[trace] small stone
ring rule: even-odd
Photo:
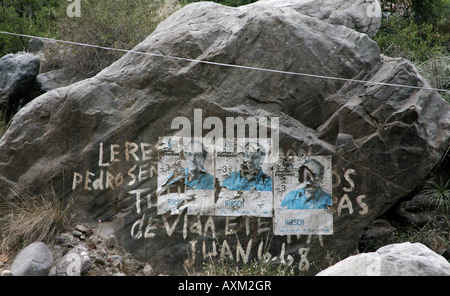
[[[82,225],[76,225],[75,229],[83,233],[84,234],[90,233],[89,232],[89,228],[86,227]]]
[[[107,263],[105,259],[99,256],[95,256],[94,259],[94,263],[98,264],[102,266],[103,266],[107,265]]]
[[[150,264],[146,264],[143,270],[144,277],[145,276],[154,276],[156,275],[151,265]]]
[[[106,245],[108,248],[112,248],[116,246],[117,244],[117,239],[114,235],[110,235],[106,241]]]
[[[109,258],[109,259],[113,265],[113,266],[118,267],[122,264],[123,260],[122,256],[118,255],[111,255]]]
[[[83,235],[82,232],[76,230],[72,232],[73,235],[77,237],[81,237]]]
[[[57,244],[63,245],[64,246],[70,244],[72,242],[73,238],[72,234],[68,233],[63,233],[56,237],[55,242]]]
[[[56,276],[57,274],[56,267],[53,266],[50,270],[48,274],[48,276]]]
[[[98,244],[99,242],[99,240],[98,235],[92,235],[89,239],[90,242],[94,244]]]

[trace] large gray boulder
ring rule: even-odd
[[[403,243],[389,245],[382,247],[375,252],[358,254],[347,258],[324,270],[317,274],[317,276],[450,276],[450,263],[443,257],[434,252],[424,245],[420,243],[414,243],[407,242]]]
[[[436,92],[425,90],[242,69],[158,56],[163,55],[198,60],[385,83],[429,87],[408,61],[382,56],[376,43],[366,34],[303,14],[293,9],[261,3],[234,8],[206,2],[186,6],[161,23],[149,37],[120,59],[94,77],[44,94],[21,109],[0,141],[0,195],[13,200],[9,187],[17,194],[43,194],[45,190],[60,197],[66,202],[74,201],[74,219],[99,223],[103,235],[114,234],[119,243],[139,259],[148,261],[157,273],[179,274],[184,271],[183,265],[200,268],[203,261],[230,257],[239,262],[247,262],[254,258],[273,260],[315,273],[314,267],[328,266],[335,257],[345,258],[354,251],[361,236],[373,221],[420,184],[435,166],[449,145],[450,135],[450,106]],[[274,235],[272,217],[235,217],[157,213],[158,160],[157,147],[159,137],[174,135],[180,127],[171,128],[175,118],[182,116],[191,123],[203,120],[194,116],[194,109],[201,112],[204,120],[210,117],[226,123],[226,118],[251,117],[279,118],[279,145],[282,153],[292,155],[323,155],[332,157],[332,209],[333,235]]]
[[[16,257],[13,262],[11,268],[11,276],[46,276],[51,268],[54,262],[54,258],[52,253],[45,243],[41,242],[35,242],[22,249]]]

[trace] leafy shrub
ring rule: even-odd
[[[436,24],[441,20],[442,14],[444,6],[444,2],[441,0],[412,0],[411,7],[415,21],[420,24],[426,22]]]
[[[429,180],[422,191],[422,193],[426,195],[428,200],[432,203],[437,210],[441,210],[444,212],[450,211],[450,179],[445,180],[441,177],[439,181]]]
[[[402,57],[407,59],[414,63],[417,62],[423,62],[435,56],[443,53],[445,48],[444,43],[449,40],[450,36],[441,34],[432,23],[425,23],[419,24],[408,18],[404,17],[399,14],[395,14],[387,19],[383,20],[381,27],[374,39],[378,44],[385,55],[393,57]]]
[[[75,17],[71,18],[66,15],[66,7],[61,7],[58,12],[56,39],[66,40],[75,42],[114,48],[130,50],[153,32],[159,22],[180,7],[176,0],[99,0],[95,1],[81,1],[81,17]],[[72,45],[65,45],[63,50],[56,50],[48,55],[48,63],[52,64],[54,68],[68,68],[72,70],[73,76],[86,75],[92,75],[108,66],[122,56],[122,52]]]
[[[54,0],[41,1],[37,0],[2,0],[0,3],[0,30],[15,33],[38,36],[52,36],[55,30],[56,12],[62,1]],[[0,34],[0,56],[10,53],[26,50],[28,47],[28,38],[8,35]]]
[[[388,11],[391,13],[398,13],[406,17],[413,17],[416,23],[420,24],[426,22],[436,24],[442,18],[443,14],[443,9],[447,4],[448,0],[381,0],[380,3],[383,11]]]

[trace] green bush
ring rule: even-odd
[[[380,3],[383,11],[388,11],[392,13],[398,13],[406,17],[413,17],[416,23],[420,24],[426,22],[436,24],[442,18],[443,14],[443,10],[449,2],[448,0],[381,0]]]
[[[55,0],[2,0],[0,3],[0,30],[15,33],[47,37],[53,36],[55,29],[56,11],[60,5],[61,1]],[[28,38],[8,35],[0,34],[0,57],[8,53],[13,53],[26,50],[28,47]]]
[[[176,0],[99,0],[95,1],[81,1],[81,17],[75,17],[71,18],[66,15],[66,7],[60,8],[56,25],[58,29],[56,33],[57,39],[66,40],[105,47],[130,50],[152,33],[159,22],[180,7]],[[124,52],[113,51],[89,47],[63,45],[64,49],[53,52],[48,56],[49,62],[56,68],[70,68],[74,76],[87,75],[92,75],[108,66],[122,56]]]
[[[409,0],[382,0],[381,5],[383,10],[393,13],[389,18],[383,19],[381,27],[374,39],[378,44],[383,54],[392,57],[401,57],[409,60],[415,65],[419,72],[430,84],[434,88],[450,90],[450,54],[448,50],[450,47],[450,0],[438,0],[434,1],[428,0],[423,1]],[[442,93],[440,94],[450,103],[450,93]]]
[[[441,0],[412,0],[411,7],[415,21],[420,24],[423,23],[428,23],[437,24],[441,19],[443,11],[444,6],[444,2]]]
[[[387,19],[383,20],[381,27],[374,39],[378,44],[383,54],[392,57],[402,57],[407,59],[414,63],[423,62],[444,52],[445,48],[444,44],[448,41],[450,36],[443,34],[431,23],[425,23],[419,24],[414,21],[399,14],[395,14]]]

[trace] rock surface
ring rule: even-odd
[[[19,109],[31,100],[29,96],[34,84],[37,74],[38,76],[40,65],[40,60],[33,55],[26,53],[18,53],[16,54],[8,54],[0,58],[0,105],[6,105],[6,112],[8,117]],[[7,98],[3,97],[1,93],[7,93]]]
[[[359,254],[349,257],[326,269],[317,274],[317,276],[450,276],[450,263],[443,257],[434,252],[422,244],[405,242],[405,243],[389,245],[382,247],[375,252]]]
[[[83,240],[71,234],[77,226],[72,225],[67,225],[65,232],[61,233],[52,244],[45,246],[55,260],[52,266],[49,262],[49,267],[46,267],[47,272],[40,275],[57,276],[111,276],[119,274],[129,276],[153,276],[157,275],[148,263],[141,262],[133,258],[126,250],[119,246],[112,246],[107,243],[109,237],[102,236],[101,227],[97,226],[81,225],[88,229]],[[16,261],[4,260],[0,256],[0,276],[11,276],[12,264]],[[84,260],[78,255],[83,253]],[[116,264],[119,259],[121,264]]]
[[[37,83],[42,92],[47,92],[57,88],[67,86],[72,84],[73,79],[69,78],[70,71],[66,68],[62,69],[54,70],[37,75],[36,80]]]
[[[437,205],[425,195],[419,194],[414,196],[409,200],[403,201],[395,207],[396,213],[400,221],[407,224],[425,224],[433,220],[438,219],[445,219],[445,212],[442,210],[437,210]]]
[[[57,261],[56,266],[56,271],[57,275],[62,276],[79,276],[84,273],[88,271],[92,266],[92,262],[89,256],[88,250],[81,244],[76,246],[71,250],[63,257]]]
[[[17,255],[12,264],[10,272],[12,276],[46,276],[51,268],[54,262],[54,258],[52,253],[44,242],[36,242],[31,244],[26,247]]]
[[[180,274],[184,266],[201,266],[202,261],[227,256],[240,260],[267,257],[299,266],[303,271],[314,266],[326,266],[331,258],[347,256],[353,252],[361,236],[371,223],[400,198],[406,195],[425,179],[450,144],[450,106],[434,91],[413,89],[232,68],[129,52],[121,59],[92,78],[48,92],[21,109],[0,141],[0,195],[13,199],[9,187],[17,194],[43,194],[46,188],[68,201],[75,200],[73,209],[76,220],[93,222],[100,220],[109,234],[114,234],[118,243],[139,259],[150,263],[156,273]],[[156,214],[157,158],[156,147],[159,137],[173,135],[177,130],[170,127],[174,119],[182,115],[194,123],[194,109],[201,109],[203,118],[216,117],[225,122],[226,117],[279,117],[280,148],[285,154],[332,155],[333,173],[333,235],[272,236],[272,219],[259,217],[173,216]],[[188,5],[168,18],[145,40],[133,49],[138,52],[328,76],[416,86],[429,86],[408,61],[382,56],[376,43],[363,33],[304,14],[288,7],[276,7],[263,2],[234,8],[204,2]],[[136,150],[130,154],[130,142]]]
[[[362,33],[366,33],[369,37],[373,38],[381,25],[381,20],[382,18],[380,4],[378,0],[359,0],[355,1],[337,0],[286,0],[282,1],[278,0],[260,0],[259,3],[271,5],[274,7],[291,8],[303,14],[314,17],[335,25],[342,25]]]

